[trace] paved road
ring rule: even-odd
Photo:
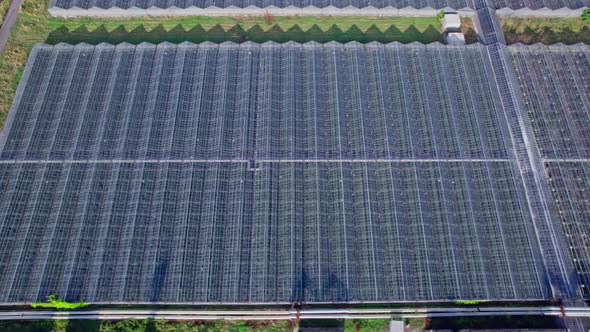
[[[12,0],[11,4],[6,14],[6,16],[0,29],[0,52],[1,54],[10,36],[11,31],[14,24],[18,15],[19,9],[21,5],[23,0]],[[8,1],[10,0],[5,0]]]
[[[28,320],[51,319],[55,320],[70,319],[145,319],[149,318],[171,320],[295,320],[299,315],[299,319],[324,319],[397,318],[443,317],[474,316],[539,315],[562,316],[564,312],[567,317],[590,317],[590,308],[578,307],[563,308],[557,307],[514,307],[510,308],[498,307],[480,308],[470,308],[388,309],[303,309],[298,315],[296,310],[205,310],[113,309],[66,311],[38,310],[0,311],[0,320]]]

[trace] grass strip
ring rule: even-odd
[[[11,0],[0,0],[0,26],[2,25],[7,12],[10,6]]]
[[[542,43],[548,45],[559,43],[569,44],[582,43],[590,44],[590,22],[579,18],[529,18],[501,17],[500,21],[508,44],[521,43],[528,45],[538,43]]]

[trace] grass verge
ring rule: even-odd
[[[389,323],[389,319],[354,319],[350,320],[344,320],[344,332],[384,332],[388,330]]]
[[[11,1],[12,0],[0,0],[0,26],[3,24],[5,16],[9,8]]]
[[[13,332],[100,332],[112,332],[116,331],[135,332],[151,332],[155,331],[176,332],[271,332],[293,331],[290,321],[206,321],[168,321],[148,319],[149,320],[141,320],[105,321],[92,320],[18,321],[0,321],[0,331]],[[433,329],[455,330],[474,329],[559,329],[563,323],[560,317],[544,316],[484,316],[482,317],[464,317],[415,319],[404,319],[404,325],[412,330]],[[341,327],[347,332],[383,332],[388,330],[389,319],[359,319],[358,320],[328,321],[313,323],[303,321],[300,326],[307,327]]]
[[[40,331],[47,332],[124,332],[153,332],[157,331],[170,332],[261,332],[283,332],[292,331],[288,321],[224,321],[198,322],[186,322],[154,320],[134,320],[112,321],[82,320],[65,320],[61,321],[32,321],[28,322],[18,321],[6,321],[0,322],[0,331],[11,332],[36,332]]]
[[[301,42],[311,41],[326,42],[332,40],[341,42],[358,41],[363,43],[372,41],[387,42],[397,41],[404,42],[417,41],[427,43],[442,40],[440,26],[435,17],[276,17],[267,15],[258,17],[141,17],[125,19],[108,19],[86,18],[67,19],[52,17],[47,13],[45,0],[25,0],[9,41],[0,58],[0,126],[3,124],[11,103],[28,55],[33,45],[42,42],[53,44],[63,42],[74,44],[85,42],[95,44],[105,42],[117,44],[122,42],[137,43],[145,41],[155,43],[166,41],[177,43],[185,41],[201,42],[206,40],[216,42],[230,41],[241,42],[249,40],[260,42],[269,41],[284,42],[290,40]]]
[[[570,44],[581,43],[590,44],[590,21],[585,21],[581,18],[526,18],[500,17],[500,21],[508,44],[520,43],[527,44],[542,43],[548,45],[558,43]]]
[[[427,323],[425,329],[430,330],[450,330],[457,331],[471,329],[483,330],[484,329],[496,330],[511,329],[560,329],[562,322],[560,317],[546,316],[480,316],[478,317],[440,317],[430,318]]]

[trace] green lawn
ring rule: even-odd
[[[586,22],[580,18],[517,18],[501,17],[500,19],[505,35],[506,39],[509,44],[517,43],[530,44],[538,43],[551,44],[560,43],[568,44],[583,43],[590,44],[590,22]]]
[[[85,18],[67,19],[50,17],[46,10],[46,0],[25,0],[10,39],[5,50],[0,56],[0,124],[2,125],[10,106],[27,57],[32,46],[40,42],[55,43],[64,42],[74,44],[85,42],[94,44],[105,42],[116,44],[123,42],[135,43],[146,42],[157,43],[165,41],[176,43],[186,41],[199,42],[206,41],[221,42],[226,41],[243,42],[248,40],[258,42],[270,41],[285,42],[291,40],[299,42],[313,41],[324,42],[333,40],[341,42],[357,41],[365,43],[370,41],[389,42],[395,41],[406,42],[417,41],[427,43],[442,40],[440,26],[435,17],[246,17],[169,17],[155,18],[145,17],[125,19],[105,19]],[[9,0],[0,0],[3,3]]]
[[[286,30],[297,24],[302,30],[307,30],[317,25],[324,31],[336,25],[344,30],[356,25],[359,29],[365,31],[374,25],[383,31],[393,25],[402,31],[412,27],[422,32],[433,25],[438,31],[440,26],[435,17],[335,17],[293,16],[284,17],[280,16],[219,17],[195,16],[192,17],[178,17],[174,18],[164,17],[140,17],[125,19],[112,19],[80,18],[65,20],[58,18],[51,18],[49,24],[53,30],[62,26],[71,29],[85,26],[90,30],[103,27],[110,31],[122,26],[132,30],[138,27],[143,27],[148,30],[158,27],[168,30],[180,26],[188,30],[200,24],[204,29],[209,29],[218,25],[225,29],[229,29],[238,24],[246,31],[257,25],[265,31],[276,26]]]

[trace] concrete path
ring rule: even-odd
[[[18,15],[19,11],[21,5],[23,0],[12,0],[11,4],[6,14],[6,16],[0,29],[0,52],[1,54],[9,38],[13,27]]]

